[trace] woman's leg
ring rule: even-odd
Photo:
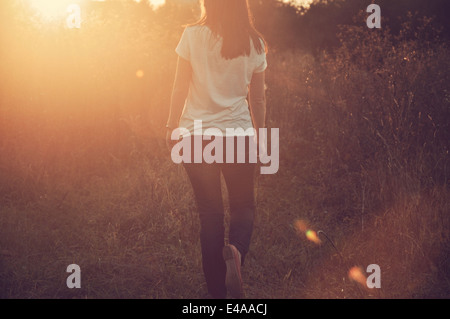
[[[252,232],[255,213],[255,201],[254,184],[256,163],[251,163],[251,158],[250,154],[256,150],[253,137],[234,137],[234,163],[229,163],[221,164],[221,168],[227,187],[229,197],[230,209],[230,218],[229,243],[237,248],[241,255],[241,264],[243,264],[245,256],[249,249]],[[245,159],[244,163],[239,163],[238,159],[241,155],[245,155]]]
[[[226,270],[225,263],[222,256],[222,250],[224,246],[224,212],[221,189],[220,172],[220,168],[215,164],[210,164],[203,163],[199,164],[184,164],[187,173],[192,185],[199,215],[201,228],[200,232],[200,236],[202,255],[202,265],[209,293],[214,298],[226,298],[226,293],[225,280]]]
[[[248,252],[252,233],[256,207],[255,208],[254,187],[254,174],[256,165],[251,163],[246,163],[240,164],[237,163],[233,164],[223,164],[222,171],[226,183],[229,196],[230,210],[230,218],[229,243],[237,248],[241,255],[241,264],[243,264],[245,256]]]
[[[221,170],[227,185],[230,207],[230,215],[229,244],[223,250],[223,255],[226,265],[226,278],[225,280],[227,289],[231,296],[239,299],[244,297],[243,283],[241,272],[241,265],[243,265],[245,257],[249,249],[251,236],[253,231],[253,225],[255,213],[254,184],[254,178],[255,164],[249,163],[248,154],[248,150],[241,147],[235,147],[235,154],[238,153],[237,149],[245,153],[247,158],[244,164],[236,161],[234,163],[221,165]]]

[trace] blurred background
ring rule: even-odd
[[[280,171],[274,176],[258,176],[258,210],[253,247],[244,271],[248,294],[254,298],[450,298],[450,230],[448,193],[450,120],[449,4],[447,0],[375,0],[381,8],[382,29],[369,29],[366,24],[368,0],[326,0],[304,1],[249,0],[257,27],[269,43],[267,78],[268,127],[280,128]],[[174,51],[185,25],[196,21],[201,13],[197,0],[136,1],[42,0],[2,0],[0,4],[0,298],[200,298],[204,292],[198,238],[198,223],[190,186],[182,168],[172,163],[163,141],[177,56]],[[366,267],[370,264],[381,265],[381,289],[367,290],[347,275],[352,266]],[[82,289],[67,289],[65,268],[71,263],[81,265]],[[77,3],[81,9],[81,28],[67,27],[68,5]],[[308,240],[307,230],[322,230],[333,240],[336,249],[326,240]]]

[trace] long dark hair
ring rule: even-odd
[[[267,52],[267,44],[262,36],[256,29],[253,22],[253,17],[247,0],[202,0],[202,17],[193,25],[205,25],[209,27],[214,35],[218,36],[223,39],[221,54],[224,59],[232,59],[243,55],[248,56],[251,50],[251,40],[255,48],[258,53]]]

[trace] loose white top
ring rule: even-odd
[[[248,90],[253,73],[263,72],[267,66],[266,55],[264,51],[259,54],[254,47],[251,40],[251,51],[249,56],[242,56],[232,59],[225,59],[221,56],[222,40],[213,36],[211,30],[206,26],[188,26],[184,31],[176,50],[177,54],[182,58],[189,61],[192,67],[192,78],[190,84],[189,91],[181,117],[179,127],[188,129],[191,135],[198,134],[198,130],[194,133],[194,120],[202,120],[202,132],[211,128],[219,129],[224,136],[253,135],[248,133],[253,126],[247,100]],[[234,129],[242,128],[241,132],[227,133],[227,129]]]

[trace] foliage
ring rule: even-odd
[[[421,14],[405,14],[398,24],[385,25],[381,30],[366,29],[364,7],[354,1],[318,1],[308,11],[270,0],[251,0],[257,25],[270,42],[267,73],[268,127],[280,127],[280,171],[274,176],[258,176],[258,213],[252,248],[243,271],[250,298],[399,298],[448,297],[448,257],[450,220],[448,215],[449,65],[446,27],[442,25],[441,1],[432,1],[428,9],[437,16],[434,20]],[[198,18],[198,8],[172,0],[155,12],[145,4],[101,2],[86,8],[81,30],[65,29],[62,21],[45,22],[22,1],[2,0],[0,14],[0,251],[0,297],[5,298],[200,298],[204,291],[198,239],[198,225],[191,188],[182,168],[172,163],[162,140],[176,61],[175,47],[185,24]],[[367,265],[378,262],[382,272],[382,290],[368,293],[347,280],[346,270],[354,264]],[[321,246],[303,240],[292,226],[296,219],[307,220],[311,228],[325,231],[334,241],[340,255],[324,240]],[[77,262],[82,270],[82,289],[67,290],[65,267]],[[404,1],[380,2],[383,8],[397,8],[383,11],[392,22],[403,10]],[[421,1],[408,1],[408,8],[423,8]]]

